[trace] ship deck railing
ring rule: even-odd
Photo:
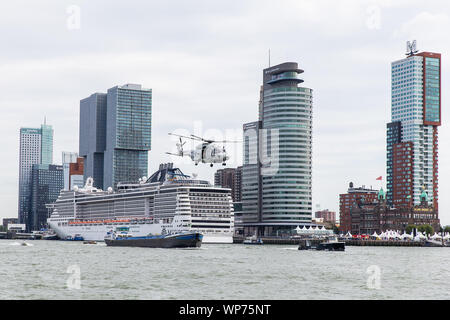
[[[94,225],[109,224],[114,225],[126,223],[131,224],[143,224],[151,222],[155,222],[153,218],[128,218],[126,219],[114,219],[92,220],[74,220],[67,223],[70,225]]]

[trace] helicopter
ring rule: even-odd
[[[179,137],[179,142],[176,143],[177,153],[165,152],[168,154],[182,157],[185,156],[189,156],[196,165],[200,163],[209,163],[212,168],[214,163],[220,163],[224,166],[226,165],[226,161],[230,158],[227,154],[224,146],[221,148],[213,144],[216,143],[238,143],[241,141],[228,141],[226,140],[218,141],[207,139],[194,135],[186,136],[170,133],[168,134]],[[196,146],[195,150],[185,151],[184,152],[183,147],[186,142],[181,139],[190,139],[194,141],[201,141],[202,143]]]

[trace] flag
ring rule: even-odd
[[[380,177],[376,178],[376,180],[382,180],[382,176],[378,176]]]

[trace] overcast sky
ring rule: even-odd
[[[24,1],[1,1],[0,8],[0,35],[2,42],[0,53],[0,108],[1,177],[0,188],[1,206],[0,217],[17,217],[19,136],[19,127],[39,127],[45,116],[54,129],[54,163],[61,163],[61,151],[78,151],[79,101],[95,92],[104,92],[111,87],[128,83],[138,83],[153,90],[152,148],[149,154],[149,171],[153,172],[161,162],[172,160],[164,153],[173,149],[174,143],[166,133],[178,131],[206,136],[242,138],[242,124],[257,120],[259,88],[262,82],[262,69],[268,67],[268,50],[271,50],[271,65],[289,61],[298,62],[301,69],[305,70],[303,85],[313,89],[313,209],[321,208],[339,211],[339,194],[346,192],[349,182],[379,189],[378,176],[386,177],[386,123],[390,121],[390,63],[405,57],[406,41],[416,39],[419,51],[442,52],[442,125],[439,129],[439,187],[441,224],[450,224],[450,179],[450,143],[449,117],[447,110],[449,59],[450,4],[446,1],[389,0],[383,1],[308,1],[304,0],[252,1],[193,0],[185,1],[87,1]],[[195,166],[186,159],[178,164],[186,174],[198,173],[199,177],[211,180],[216,169],[205,165]],[[242,163],[241,145],[228,148],[233,157],[228,165],[234,167]]]

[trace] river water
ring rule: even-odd
[[[191,249],[161,249],[108,247],[103,243],[87,245],[80,242],[50,241],[26,241],[31,246],[21,246],[21,240],[0,240],[0,299],[187,299],[191,300],[214,299],[415,299],[450,299],[450,248],[394,247],[346,247],[346,252],[298,251],[296,246],[231,244],[227,245],[203,244],[201,248]]]

